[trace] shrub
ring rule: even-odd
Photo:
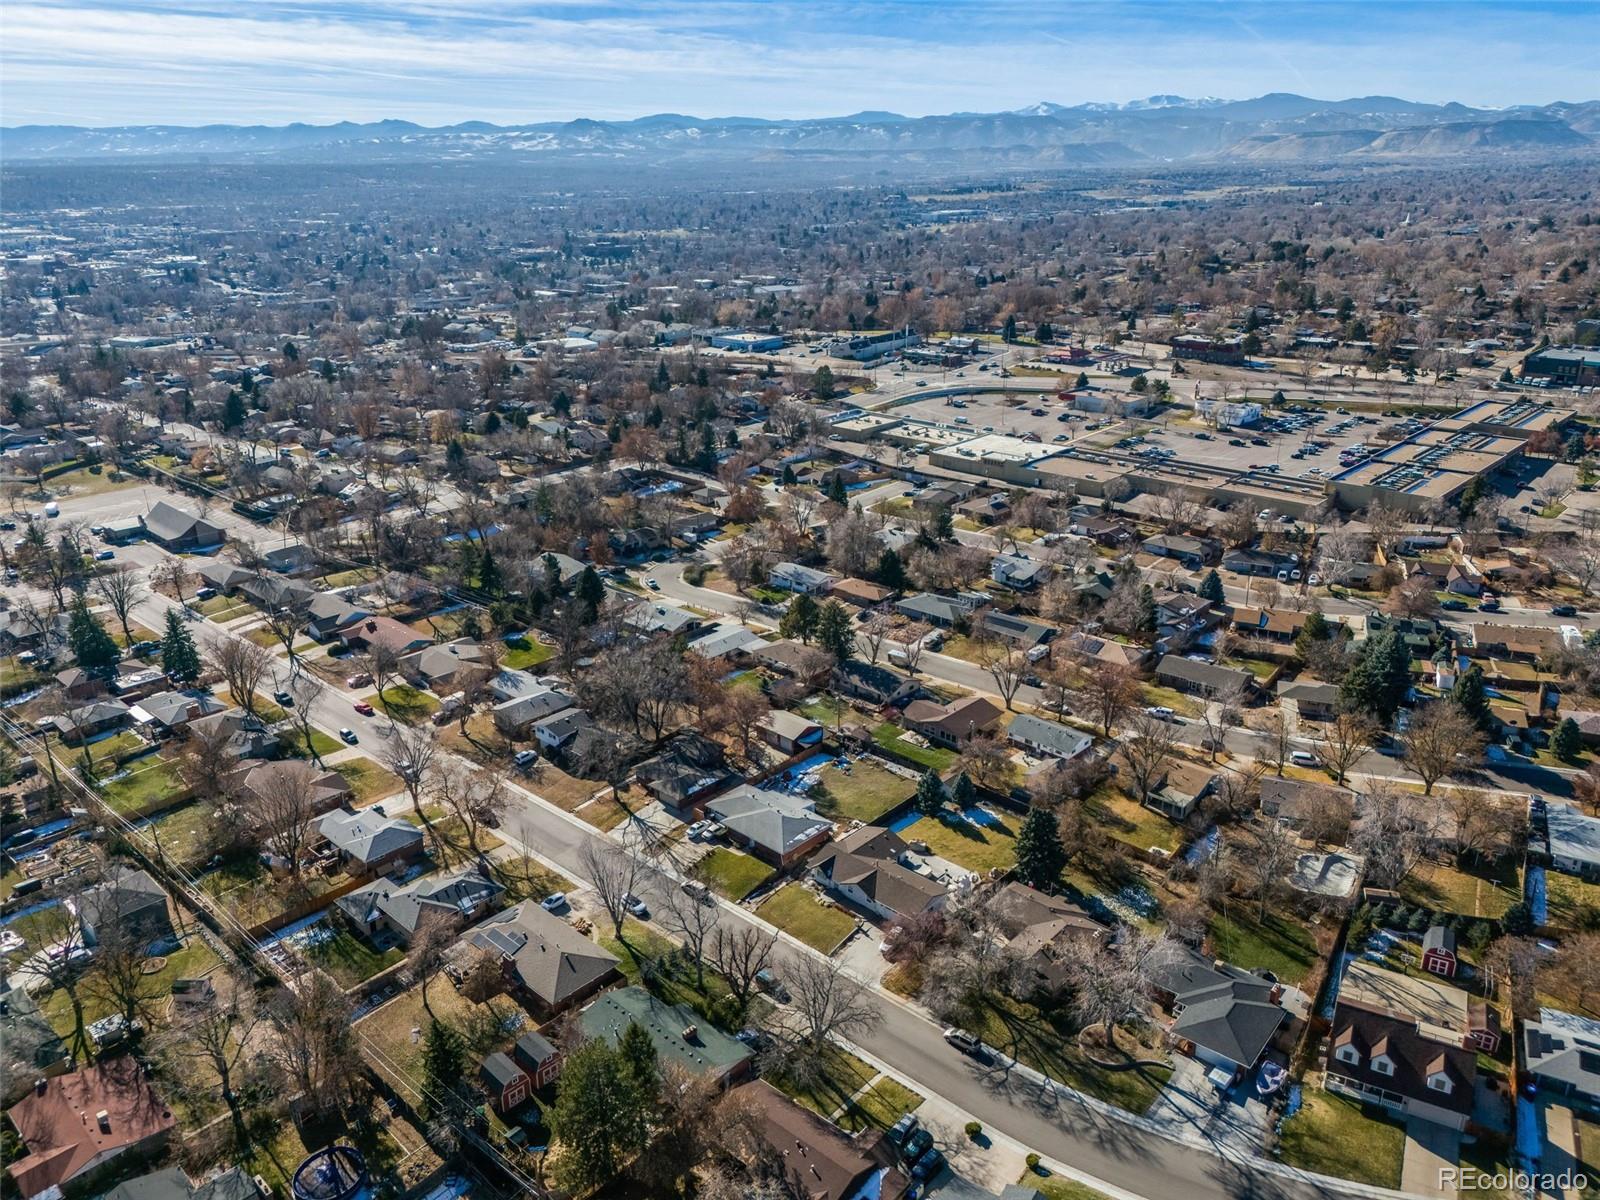
[[[974,1121],[968,1121],[965,1126],[965,1132],[970,1140],[977,1140],[983,1132],[983,1128],[980,1122]]]
[[[1028,1170],[1035,1173],[1039,1173],[1041,1159],[1039,1154],[1030,1152],[1026,1157],[1025,1162]]]

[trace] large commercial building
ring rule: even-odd
[[[1519,371],[1522,377],[1546,378],[1567,386],[1600,386],[1600,348],[1588,347],[1548,347],[1531,353],[1524,360]]]
[[[860,361],[870,361],[921,342],[921,336],[907,329],[851,334],[842,334],[823,343],[822,348],[823,352],[832,356]]]

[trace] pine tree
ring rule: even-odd
[[[1157,630],[1157,616],[1153,590],[1149,585],[1144,585],[1139,590],[1137,621],[1137,632],[1153,636]]]
[[[1295,638],[1295,646],[1303,656],[1309,646],[1328,639],[1333,634],[1333,629],[1320,609],[1313,608],[1307,615],[1300,631]]]
[[[796,476],[791,464],[785,464],[781,476],[781,484],[784,486],[794,486],[796,482]]]
[[[202,662],[193,638],[186,626],[178,617],[175,609],[169,609],[166,614],[165,629],[162,644],[162,661],[165,672],[174,682],[185,685],[191,685],[197,681],[202,673]]]
[[[1017,337],[1017,323],[1014,315],[1008,315],[1004,323],[1002,335],[1003,341],[1010,343],[1015,342]]]
[[[841,662],[850,658],[854,647],[854,634],[849,613],[839,601],[833,600],[822,606],[817,622],[816,635],[819,646],[833,655],[835,659]]]
[[[970,778],[965,772],[960,772],[952,783],[950,790],[950,800],[957,809],[964,812],[972,806],[975,800],[976,790]]]
[[[1404,701],[1410,686],[1410,666],[1409,651],[1403,638],[1393,629],[1385,629],[1367,639],[1360,654],[1341,684],[1341,698],[1347,708],[1370,713],[1386,726],[1390,722]]]
[[[829,501],[841,505],[846,505],[848,501],[847,493],[843,478],[839,472],[835,471],[830,478],[826,492],[826,496]]]
[[[942,506],[937,509],[934,515],[933,527],[935,536],[939,541],[946,542],[954,540],[954,528],[952,515],[947,507]]]
[[[236,391],[230,389],[224,401],[222,420],[223,429],[227,431],[241,427],[246,419],[246,410],[243,400]]]
[[[876,580],[885,587],[896,592],[904,591],[908,585],[908,581],[902,560],[897,552],[890,548],[885,548],[880,555],[876,573]]]
[[[75,602],[69,619],[68,642],[80,667],[89,673],[107,677],[111,675],[120,657],[120,652],[116,644],[97,619],[89,612],[85,599],[80,594]]]
[[[1483,672],[1477,663],[1472,663],[1457,679],[1452,690],[1451,699],[1459,707],[1485,732],[1491,731],[1497,723],[1488,701]]]
[[[1053,889],[1058,883],[1067,857],[1061,842],[1057,819],[1050,810],[1043,808],[1031,808],[1026,816],[1018,833],[1015,845],[1018,877],[1029,886],[1043,890]]]
[[[554,1171],[560,1186],[574,1193],[586,1193],[611,1180],[623,1165],[644,1147],[648,1139],[649,1098],[641,1095],[621,1054],[602,1037],[585,1043],[569,1055],[558,1080],[556,1101],[549,1110],[550,1123],[563,1148]]]
[[[1226,599],[1223,583],[1217,570],[1213,567],[1203,579],[1199,589],[1199,595],[1204,599],[1214,604],[1224,604]]]
[[[820,614],[819,606],[813,597],[804,592],[795,595],[780,621],[779,632],[783,638],[798,638],[802,643],[809,644],[816,635]]]
[[[835,383],[832,369],[824,363],[814,374],[812,384],[812,393],[816,399],[825,401],[831,399],[835,393]]]
[[[649,1032],[637,1022],[631,1022],[618,1040],[617,1053],[632,1082],[642,1096],[654,1098],[660,1090],[661,1078],[657,1050]]]
[[[919,782],[914,799],[915,808],[920,813],[931,816],[940,813],[946,797],[945,789],[936,770],[929,767]]]
[[[1577,760],[1582,750],[1582,740],[1579,728],[1574,720],[1568,717],[1559,724],[1552,738],[1552,749],[1557,758],[1564,762],[1572,762]]]
[[[604,585],[592,566],[586,566],[578,580],[576,590],[576,597],[585,607],[589,620],[593,620],[604,600],[605,594]]]
[[[456,1094],[455,1090],[465,1076],[466,1052],[462,1038],[452,1027],[435,1019],[430,1021],[425,1041],[423,1064],[426,1084],[423,1101],[431,1116],[439,1116],[445,1102]]]

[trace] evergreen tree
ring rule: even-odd
[[[1217,569],[1211,568],[1203,579],[1199,589],[1199,595],[1204,599],[1214,604],[1224,604],[1226,599],[1224,587]]]
[[[813,597],[803,592],[794,596],[780,621],[779,632],[783,638],[797,638],[803,643],[809,644],[816,635],[820,614],[819,606]]]
[[[1459,707],[1485,732],[1492,731],[1497,723],[1488,701],[1483,672],[1477,663],[1472,663],[1458,677],[1451,692],[1451,699]]]
[[[847,504],[848,500],[845,484],[842,475],[836,471],[831,475],[826,492],[827,500],[842,506]]]
[[[1002,339],[1007,343],[1014,343],[1017,338],[1017,323],[1014,315],[1008,315],[1003,326]]]
[[[1303,655],[1311,644],[1328,640],[1335,632],[1320,609],[1314,607],[1307,615],[1301,630],[1295,638],[1295,647]]]
[[[849,613],[840,601],[832,600],[821,607],[816,628],[816,635],[819,646],[833,655],[835,659],[841,662],[850,658],[854,647],[854,634]]]
[[[202,662],[194,640],[186,626],[179,618],[175,609],[169,609],[166,614],[165,629],[162,644],[162,660],[165,673],[175,682],[190,686],[197,681],[202,673]]]
[[[1074,384],[1076,390],[1087,390],[1089,386],[1089,379],[1086,373],[1080,372]]]
[[[917,811],[925,815],[935,815],[940,811],[946,798],[945,788],[936,770],[930,767],[926,770],[917,787],[914,799],[914,806]]]
[[[1061,842],[1057,820],[1053,812],[1044,808],[1030,808],[1018,833],[1015,845],[1018,877],[1029,886],[1043,890],[1053,889],[1058,883],[1067,858]]]
[[[825,401],[830,399],[834,396],[836,388],[833,372],[828,365],[824,363],[814,375],[812,382],[812,393],[816,399]]]
[[[559,1078],[555,1103],[549,1108],[549,1118],[562,1150],[555,1167],[557,1182],[572,1193],[586,1193],[611,1180],[628,1160],[644,1148],[649,1136],[649,1112],[654,1097],[641,1096],[623,1056],[602,1037],[584,1043],[569,1055]]]
[[[589,620],[593,620],[604,600],[605,594],[604,585],[592,566],[586,566],[578,580],[576,588],[576,597],[584,606],[589,616]]]
[[[796,482],[796,476],[791,464],[785,464],[781,476],[781,484],[784,486],[794,486]]]
[[[950,789],[950,799],[957,809],[964,812],[972,806],[975,800],[976,789],[968,775],[964,772],[959,772],[953,782]]]
[[[1385,629],[1366,640],[1360,654],[1341,684],[1341,699],[1348,708],[1369,713],[1387,727],[1404,701],[1411,683],[1409,651],[1403,638],[1393,629]]]
[[[465,1076],[466,1052],[463,1039],[452,1027],[435,1019],[430,1021],[425,1041],[423,1063],[426,1086],[423,1102],[429,1116],[441,1116],[442,1101],[446,1102],[456,1094],[456,1089]]]
[[[660,1092],[661,1080],[660,1067],[656,1047],[648,1031],[637,1022],[631,1022],[618,1040],[617,1051],[624,1068],[641,1097],[653,1099]]]
[[[244,402],[236,390],[230,389],[225,399],[223,408],[222,423],[224,431],[236,429],[243,425],[247,415]]]
[[[1559,724],[1552,738],[1552,749],[1557,758],[1564,762],[1572,762],[1577,760],[1582,750],[1582,740],[1579,728],[1574,720],[1568,717]]]
[[[1157,630],[1157,615],[1153,589],[1148,585],[1143,585],[1140,589],[1138,603],[1137,632],[1153,636]]]
[[[446,470],[453,474],[460,472],[464,467],[466,456],[465,448],[458,438],[452,438],[446,447]]]
[[[876,579],[883,586],[897,592],[904,591],[909,583],[902,561],[898,553],[890,548],[886,548],[881,552],[876,572]]]
[[[1036,337],[1039,342],[1044,343],[1050,343],[1053,339],[1053,329],[1051,324],[1046,321],[1039,324],[1037,328]]]
[[[499,569],[491,551],[485,548],[482,553],[478,569],[478,587],[488,595],[497,596],[503,588]]]
[[[79,595],[74,603],[69,620],[68,642],[80,667],[89,673],[109,678],[120,658],[120,652],[116,644],[97,619],[90,612],[83,596]]]
[[[952,515],[947,507],[941,506],[935,512],[933,520],[934,535],[938,541],[947,542],[954,540],[954,528]]]

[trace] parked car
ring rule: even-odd
[[[278,690],[272,695],[275,703],[282,707],[292,707],[294,703],[294,698],[291,693],[285,690]]]
[[[964,1054],[977,1057],[982,1050],[982,1043],[975,1035],[965,1030],[951,1027],[944,1030],[942,1035],[945,1041]]]
[[[371,716],[375,715],[375,709],[371,704],[364,701],[357,701],[353,706],[355,711],[364,716]]]
[[[1296,750],[1291,753],[1290,757],[1292,765],[1315,768],[1321,765],[1320,759],[1312,752],[1300,750]]]
[[[911,1174],[914,1180],[927,1180],[932,1178],[940,1172],[946,1165],[946,1158],[938,1148],[930,1148],[915,1164],[911,1169]]]
[[[924,1128],[918,1128],[909,1135],[902,1148],[905,1160],[909,1163],[915,1163],[932,1147],[933,1137],[932,1133]]]
[[[712,903],[711,897],[708,887],[697,881],[689,880],[682,883],[682,890],[687,894],[702,903]]]
[[[892,1146],[901,1147],[919,1127],[918,1118],[912,1113],[906,1113],[898,1119],[894,1125],[886,1132],[885,1136]]]
[[[133,643],[129,648],[129,653],[135,657],[147,657],[161,650],[162,646],[161,642],[154,640],[143,640]]]
[[[1560,604],[1551,607],[1550,611],[1552,615],[1567,617],[1575,617],[1578,612],[1576,606],[1568,604]]]
[[[537,752],[531,749],[524,749],[516,753],[513,757],[513,764],[520,769],[525,769],[532,765],[538,758]]]
[[[367,673],[360,673],[349,676],[344,680],[347,687],[355,688],[368,686],[373,683],[373,679],[371,675]]]
[[[94,555],[95,561],[112,561],[115,557],[114,551],[107,549],[98,552]]]
[[[1470,606],[1464,601],[1457,599],[1448,599],[1440,603],[1440,608],[1449,611],[1466,611]]]
[[[560,911],[568,906],[568,901],[564,892],[556,892],[547,896],[540,901],[540,905],[545,911],[553,913]]]
[[[648,908],[644,902],[632,893],[626,893],[622,899],[623,905],[631,915],[641,920],[648,919],[650,913]]]
[[[1162,720],[1172,721],[1176,718],[1175,710],[1167,706],[1150,706],[1145,709],[1146,714]]]
[[[212,599],[218,594],[215,588],[205,586],[197,589],[195,593],[195,599],[202,601],[206,601]]]
[[[354,731],[348,728],[341,728],[338,732],[339,739],[350,745],[354,745],[358,743],[358,738]]]
[[[660,591],[660,584],[655,578],[648,578],[645,581],[647,587],[651,590],[656,591]]]

